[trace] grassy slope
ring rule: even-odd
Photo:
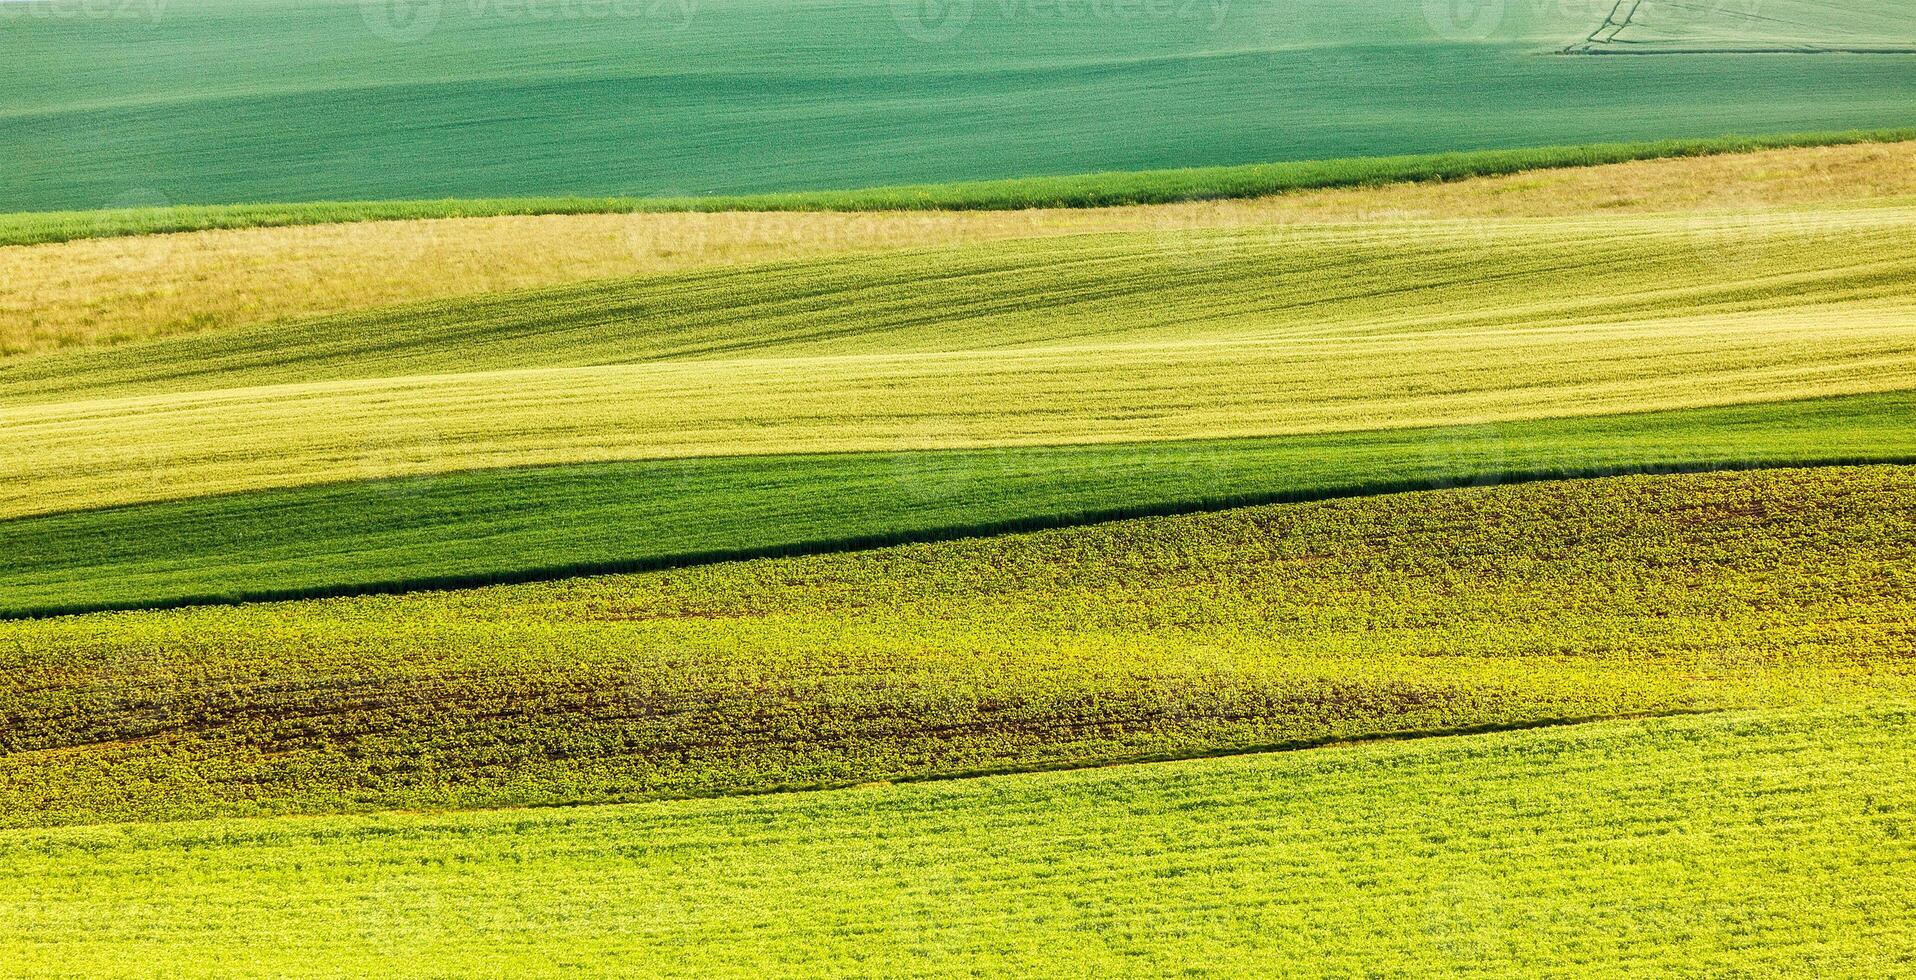
[[[1338,345],[1397,340],[1431,344],[1487,336],[1511,347],[1554,335],[1752,313],[1780,322],[1836,313],[1850,320],[1843,336],[1860,333],[1871,319],[1907,317],[1916,269],[1916,207],[1891,205],[1734,215],[1644,215],[1493,221],[1384,221],[1346,225],[1075,235],[814,259],[474,296],[31,359],[0,367],[0,407],[379,379],[434,383],[447,376],[674,362],[677,367],[823,359],[1034,353],[1167,349],[1284,343]]]
[[[1302,190],[1458,179],[1638,161],[1746,153],[1768,149],[1898,142],[1916,139],[1916,128],[1671,140],[1121,172],[845,190],[691,198],[532,198],[161,206],[85,211],[0,213],[0,246],[41,244],[79,239],[202,230],[509,215],[763,211],[1009,210],[1036,208],[1093,208],[1186,201],[1249,198]]]
[[[1916,468],[1880,467],[1608,479],[1455,490],[1152,519],[991,539],[469,591],[18,621],[0,627],[0,821],[16,825],[199,815],[550,803],[731,792],[1045,766],[1644,712],[1843,701],[1906,694],[1912,681],[1907,638],[1916,626]]]
[[[90,239],[35,247],[0,248],[0,356],[23,356],[74,347],[104,345],[435,299],[604,278],[678,273],[708,267],[1044,235],[1487,217],[1583,217],[1595,213],[1767,211],[1916,198],[1916,141],[1758,151],[1537,171],[1494,177],[1293,192],[1269,197],[1121,207],[1003,211],[774,212],[547,215],[356,222]]]
[[[436,4],[422,37],[381,35],[394,10],[350,2],[132,1],[108,17],[79,17],[56,0],[0,4],[9,43],[0,155],[14,166],[0,192],[0,210],[94,209],[126,205],[568,195],[701,196],[1425,152],[1911,125],[1916,79],[1888,60],[1721,59],[1706,70],[1665,59],[1629,67],[1538,55],[1579,35],[1600,14],[1581,5],[1509,5],[1489,38],[1447,36],[1453,26],[1401,0],[1173,4],[1118,13],[979,2],[957,35],[928,43],[907,29],[916,12],[878,0],[807,3],[654,3],[537,13],[516,4]]]
[[[1916,784],[1907,779],[1916,723],[1905,708],[1839,712],[1772,711],[1638,721],[1168,764],[799,795],[549,811],[232,821],[0,832],[0,917],[10,933],[0,961],[9,971],[97,975],[336,975],[344,964],[393,976],[494,973],[535,976],[633,970],[669,976],[1094,975],[1639,976],[1649,974],[1880,977],[1916,970]]]
[[[1487,426],[1214,442],[1166,442],[1108,446],[704,459],[490,470],[222,496],[0,522],[0,616],[484,584],[693,564],[728,558],[825,551],[1245,504],[1576,475],[1861,462],[1916,462],[1916,395],[1902,394]]]
[[[762,267],[517,294],[21,362],[0,375],[0,515],[13,516],[233,491],[504,466],[642,458],[1033,445],[1367,430],[1608,413],[1897,390],[1916,384],[1916,336],[1909,329],[1916,228],[1903,208],[1752,217],[1623,216],[1575,222],[1408,223],[1337,228],[1097,236]]]

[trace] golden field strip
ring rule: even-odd
[[[1198,233],[1085,236],[791,264],[488,298],[476,306],[438,305],[28,360],[0,388],[0,517],[307,484],[507,466],[625,459],[1091,443],[1355,431],[1696,407],[1916,388],[1916,209],[1881,206],[1743,216],[1655,215],[1396,223]]]
[[[1640,162],[1433,183],[1298,192],[1258,199],[1096,209],[1036,209],[1021,211],[790,213],[756,212],[530,216],[376,222],[195,232],[0,248],[0,359],[423,300],[612,277],[659,275],[717,266],[1046,235],[1123,231],[1181,231],[1293,224],[1483,217],[1537,217],[1662,211],[1741,212],[1916,195],[1916,142],[1803,148]]]

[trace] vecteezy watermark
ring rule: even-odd
[[[1222,28],[1230,7],[1230,0],[997,0],[998,11],[1005,22],[1166,23],[1180,21],[1208,21],[1212,31]],[[953,40],[971,23],[977,11],[974,0],[890,0],[893,16],[902,33],[917,41],[935,43]]]
[[[356,445],[350,446],[351,462],[349,477],[367,481],[375,491],[389,498],[412,496],[428,490],[434,481],[433,473],[445,454],[435,420],[423,417],[386,419],[378,426],[359,433]]]
[[[577,22],[615,20],[645,20],[665,25],[668,29],[681,30],[688,26],[696,13],[697,0],[454,0],[472,20],[488,19],[511,23]],[[433,33],[448,10],[449,0],[361,0],[361,15],[368,29],[378,36],[397,43],[415,42]]]
[[[114,196],[93,212],[79,240],[88,240],[93,247],[89,250],[94,257],[89,263],[97,267],[117,267],[119,275],[163,278],[176,273],[178,256],[191,247],[182,243],[179,235],[140,235],[151,229],[154,216],[160,216],[159,224],[164,225],[166,213],[174,206],[165,194],[152,187],[143,186],[130,188]]]
[[[109,20],[159,22],[165,9],[165,0],[0,0],[0,19],[33,18],[55,20]]]
[[[1006,20],[1120,23],[1157,23],[1208,20],[1213,29],[1220,27],[1229,11],[1230,0],[1000,0],[1000,6]]]
[[[684,28],[696,13],[696,0],[464,0],[468,14],[476,19],[485,17],[512,22],[582,21],[600,20],[649,20]]]
[[[375,35],[396,43],[406,43],[422,39],[435,29],[443,13],[443,0],[361,0],[361,15],[366,27]]]
[[[1419,482],[1433,488],[1475,487],[1492,486],[1505,481],[1508,477],[1510,452],[1500,428],[1494,425],[1448,426],[1427,431],[1417,443],[1420,458],[1416,463]]]
[[[1423,7],[1426,21],[1435,35],[1442,40],[1457,42],[1490,40],[1502,29],[1509,12],[1506,0],[1424,0]]]
[[[926,43],[939,43],[955,39],[970,22],[974,14],[974,0],[890,0],[892,15],[900,30],[909,38]]]

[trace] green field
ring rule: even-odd
[[[1916,468],[1874,467],[1624,478],[1438,491],[1143,520],[993,539],[443,593],[0,623],[0,715],[13,735],[0,781],[0,822],[17,825],[275,812],[520,805],[752,791],[1288,746],[1332,740],[1751,705],[1844,703],[1905,696],[1915,675],[1905,639],[1916,626]]]
[[[854,548],[1254,504],[1578,476],[1873,462],[1916,463],[1916,396],[1893,394],[1589,418],[1326,435],[1084,446],[689,459],[498,469],[331,484],[54,514],[0,522],[0,616],[465,586]]]
[[[1700,5],[1681,0],[1624,0],[1588,37],[1566,49],[1569,54],[1689,54],[1703,52],[1772,53],[1835,53],[1901,55],[1916,54],[1916,9],[1904,4],[1856,0],[1774,0],[1745,7],[1727,3]]]
[[[0,916],[13,940],[5,956],[19,973],[92,976],[383,975],[640,973],[663,976],[864,975],[1358,975],[1639,976],[1649,974],[1888,977],[1916,968],[1907,911],[1916,865],[1916,799],[1907,771],[1916,736],[1907,707],[1863,710],[1739,712],[1171,764],[790,796],[564,810],[105,826],[0,834]]]
[[[465,298],[27,358],[0,368],[0,541],[1,612],[39,612],[478,583],[927,538],[1116,515],[1578,473],[1909,459],[1916,343],[1907,327],[1916,263],[1916,222],[1907,206],[1852,204],[1742,216],[1652,214],[1565,220],[1391,221],[1267,229],[1070,236],[738,267]]]
[[[177,0],[78,4],[57,0],[0,3],[6,99],[0,106],[1,212],[214,204],[542,196],[706,196],[1605,142],[1916,125],[1916,78],[1903,57],[1835,56],[1784,61],[1731,54],[1619,64],[1617,59],[1550,56],[1600,25],[1607,3],[1450,5],[1392,0],[1207,0],[1079,5],[1026,0],[960,0],[947,21],[932,7],[868,0],[791,3],[780,0],[426,0],[416,3]],[[1810,35],[1842,37],[1857,25],[1826,9],[1808,20]]]
[[[135,102],[111,73],[34,76],[0,118],[0,144],[82,111],[123,151],[144,145],[138,121],[221,113],[202,145],[166,139],[166,167],[216,200],[288,200],[285,206],[11,215],[0,252],[0,440],[0,975],[1343,976],[1897,975],[1916,968],[1916,732],[1916,201],[1896,133],[1790,137],[1768,154],[1751,141],[1547,150],[716,200],[517,200],[312,204],[330,181],[371,198],[488,173],[495,194],[559,192],[510,160],[447,152],[494,125],[454,114],[421,131],[377,124],[466,93],[504,118],[538,104],[569,139],[549,146],[589,180],[626,122],[576,96],[641,76],[684,99],[655,123],[724,126],[708,86],[739,88],[740,46],[816,29],[807,143],[762,130],[784,155],[822,153],[868,98],[931,129],[923,88],[971,108],[1062,70],[1167,99],[1177,36],[1079,29],[1124,57],[1051,46],[996,4],[915,60],[838,33],[857,7],[722,8],[662,42],[699,73],[600,71],[635,35],[523,24],[462,4],[387,61],[339,26],[384,6],[236,7],[168,8]],[[450,257],[387,271],[419,248],[510,257],[588,227],[459,214],[777,206],[780,217],[636,213],[590,233],[669,263],[608,277],[569,257],[510,290]],[[1366,47],[1374,87],[1417,58],[1526,58],[1521,71],[1695,76],[1646,98],[1690,108],[1618,123],[1679,132],[1717,58],[1557,58],[1528,27],[1504,39]],[[234,150],[254,105],[312,110],[300,138],[335,141],[315,92],[361,106],[363,142],[298,196],[275,161]],[[873,179],[722,166],[727,192],[992,176],[987,139],[947,175],[904,153]],[[1563,105],[1482,85],[1476,141],[1430,121],[1435,146],[1522,143],[1514,119],[1570,119]],[[1188,123],[1229,163],[1228,100],[1189,112],[1127,108],[1171,128],[1071,150],[1152,154]],[[1768,61],[1826,129],[1849,124],[1807,80],[1882,70],[1895,56]],[[1324,8],[1300,57],[1348,61],[1356,7]],[[0,193],[54,200],[98,177],[93,166],[33,170]],[[194,86],[169,78],[191,40],[225,57]],[[754,75],[769,120],[804,61]],[[78,21],[19,19],[29,54]],[[249,48],[267,30],[315,42],[295,58]],[[125,54],[129,25],[92,24],[101,52]],[[484,73],[506,53],[546,72]],[[936,213],[1036,203],[1072,211]],[[860,97],[861,71],[899,84]]]
[[[1622,162],[1749,152],[1762,149],[1905,141],[1916,138],[1916,129],[1881,129],[1512,149],[1092,174],[736,196],[466,199],[206,205],[154,205],[126,208],[0,214],[0,246],[208,229],[291,226],[345,222],[539,214],[635,213],[694,211],[760,211],[1009,210],[1033,208],[1084,208],[1257,197],[1314,188],[1377,186],[1408,181],[1435,181]]]

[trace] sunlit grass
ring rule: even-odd
[[[12,516],[278,487],[500,467],[636,459],[1105,443],[1320,433],[1592,415],[1901,390],[1916,385],[1911,283],[1916,276],[1916,224],[1902,208],[1871,208],[1803,221],[1780,215],[1747,220],[1620,216],[1574,222],[1508,221],[1461,227],[1429,223],[1203,234],[1097,236],[794,264],[510,295],[27,362],[7,374],[0,392],[0,515]]]
[[[903,963],[917,976],[1116,975],[1616,976],[1681,973],[1879,977],[1906,972],[1916,959],[1907,911],[1916,897],[1916,785],[1907,776],[1916,727],[1906,707],[1852,710],[1740,712],[1154,765],[785,796],[538,811],[245,820],[0,832],[0,902],[11,939],[0,958],[25,973],[228,975],[235,971],[289,976],[621,973],[638,964],[663,977],[893,975]]]
[[[828,551],[1249,504],[1570,476],[1870,462],[1916,462],[1916,396],[1899,394],[1506,424],[1225,441],[1174,441],[1096,446],[691,459],[500,469],[237,494],[0,522],[0,614],[12,615],[449,587],[704,563],[731,558]]]
[[[705,267],[1029,236],[1134,230],[1177,231],[1254,225],[1665,211],[1756,211],[1916,195],[1916,143],[1866,143],[1662,159],[1447,181],[1294,191],[1272,196],[1175,204],[1005,211],[819,212],[708,212],[513,216],[453,219],[403,219],[90,239],[35,247],[0,248],[0,357],[131,341],[421,300],[608,277],[667,274]]]

